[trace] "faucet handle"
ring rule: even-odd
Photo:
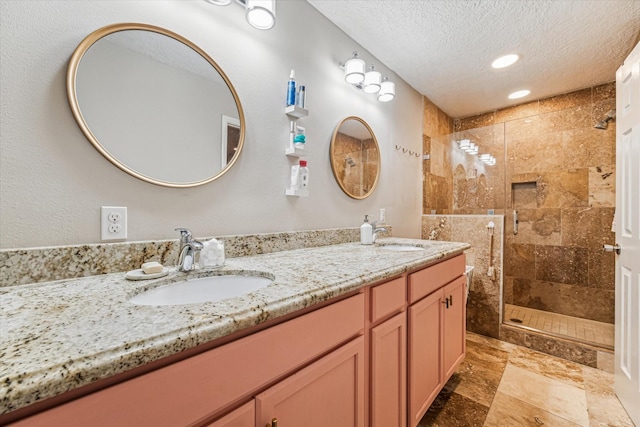
[[[192,241],[192,235],[191,231],[185,228],[176,228],[175,231],[177,231],[181,233],[181,237],[180,239],[181,243],[187,243],[191,241]]]

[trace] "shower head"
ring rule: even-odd
[[[616,110],[609,110],[607,113],[605,118],[597,123],[594,127],[594,128],[599,129],[607,129],[608,125],[608,123],[616,117]]]

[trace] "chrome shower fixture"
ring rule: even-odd
[[[594,128],[599,129],[607,129],[608,125],[610,121],[615,119],[616,115],[616,110],[610,110],[606,113],[606,117],[595,125],[594,124]]]

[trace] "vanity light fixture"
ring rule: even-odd
[[[357,51],[354,51],[351,58],[343,64],[339,64],[340,68],[344,70],[344,77],[346,82],[363,91],[366,93],[377,94],[378,101],[383,102],[389,102],[395,98],[395,84],[386,77],[382,78],[381,72],[376,71],[372,64],[367,72],[365,61],[359,58]]]
[[[509,99],[518,99],[526,96],[530,94],[531,93],[530,90],[521,90],[514,92],[509,95],[508,96]]]
[[[246,19],[252,26],[258,29],[267,30],[271,28],[275,25],[275,0],[246,0],[245,9],[246,7]]]
[[[383,82],[382,80],[380,91],[378,95],[378,101],[383,102],[389,102],[395,98],[395,83],[389,81],[387,77],[384,77]]]
[[[371,65],[368,72],[365,74],[363,91],[366,93],[376,93],[380,91],[382,78],[381,73],[376,71],[375,70],[373,65]]]
[[[344,64],[345,80],[348,83],[355,85],[361,84],[365,79],[365,63],[362,59],[358,58],[358,54],[355,50],[351,59],[350,59]]]
[[[498,58],[492,62],[491,66],[494,68],[498,69],[507,67],[513,64],[518,61],[519,57],[519,55],[515,54],[509,54]]]
[[[466,152],[467,151],[470,149],[472,143],[471,140],[467,139],[463,139],[457,142],[459,148],[462,150]]]
[[[245,16],[248,23],[256,29],[267,30],[272,28],[275,24],[276,19],[275,8],[275,0],[233,0],[238,4],[245,8]],[[225,6],[231,3],[231,0],[204,0],[209,3],[220,6]]]
[[[478,154],[479,150],[479,146],[477,145],[469,139],[463,139],[458,141],[457,140],[458,147],[463,151],[471,155],[475,155]]]
[[[496,160],[494,156],[490,154],[486,153],[488,154],[481,154],[479,157],[480,161],[481,161],[486,164],[491,166],[496,164]]]

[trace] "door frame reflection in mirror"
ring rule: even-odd
[[[331,140],[330,149],[330,161],[332,170],[336,181],[345,194],[354,199],[360,200],[369,197],[375,190],[379,181],[380,175],[381,163],[380,148],[376,137],[373,131],[367,122],[361,118],[356,116],[349,116],[339,122],[335,129]],[[341,178],[341,174],[346,174],[347,168],[358,167],[363,168],[365,163],[359,160],[360,165],[350,156],[344,157],[342,153],[338,153],[338,145],[340,142],[338,137],[341,132],[340,131],[344,124],[352,120],[359,122],[368,131],[377,152],[377,168],[375,178],[370,188],[366,191],[360,190],[361,194],[355,194]],[[340,169],[337,162],[345,162],[345,169]],[[361,141],[366,141],[360,138],[352,137]]]
[[[243,109],[236,91],[226,74],[210,56],[201,48],[183,36],[166,29],[148,24],[136,23],[120,23],[103,27],[89,34],[78,46],[72,54],[67,71],[67,96],[74,117],[84,135],[99,153],[115,166],[127,173],[143,181],[164,187],[181,188],[188,188],[206,184],[224,175],[236,162],[243,148],[245,136],[245,121]],[[212,66],[226,84],[235,102],[238,114],[238,120],[240,132],[236,153],[230,161],[221,169],[204,179],[190,182],[174,182],[160,178],[152,177],[139,172],[128,166],[108,151],[91,130],[80,109],[76,87],[78,68],[85,53],[97,42],[108,35],[123,31],[131,30],[147,31],[165,36],[180,42],[197,53]],[[179,167],[180,161],[176,160],[174,167]],[[220,135],[211,135],[212,138],[216,138]],[[184,163],[188,168],[188,162]],[[222,130],[226,133],[226,129]]]
[[[238,145],[240,141],[236,142],[232,140],[230,145],[229,135],[236,130],[240,131],[240,122],[238,119],[222,114],[221,139],[221,168],[223,168],[234,160],[239,149]],[[229,157],[229,151],[231,149],[235,152],[233,156]]]

